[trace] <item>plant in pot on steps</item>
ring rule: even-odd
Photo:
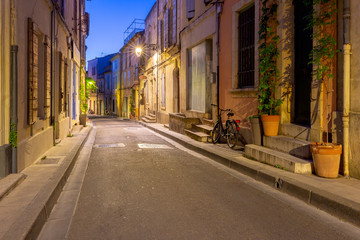
[[[278,45],[279,37],[276,33],[276,28],[277,24],[276,15],[278,4],[273,3],[268,6],[268,0],[262,0],[262,12],[260,20],[259,41],[259,68],[260,74],[258,94],[258,98],[259,104],[258,109],[261,119],[265,136],[276,136],[278,133],[280,119],[280,115],[278,114],[277,109],[283,102],[282,97],[276,98],[276,89],[280,82],[280,74],[277,68],[277,61],[279,54]]]
[[[314,32],[312,36],[315,41],[313,49],[309,57],[310,61],[309,63],[313,65],[313,86],[325,93],[324,100],[325,101],[326,115],[325,131],[326,139],[319,143],[311,143],[310,148],[313,157],[313,161],[316,174],[321,177],[332,178],[338,177],[340,163],[340,159],[342,151],[342,145],[329,142],[329,124],[331,121],[331,105],[332,83],[334,79],[333,72],[335,68],[335,54],[338,52],[337,45],[334,34],[331,30],[335,25],[336,11],[336,0],[311,0],[309,4],[314,4],[313,11],[307,18],[309,19],[308,28],[312,28]]]

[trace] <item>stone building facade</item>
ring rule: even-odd
[[[144,31],[143,30],[134,33],[128,40],[120,50],[121,58],[121,69],[120,73],[121,77],[121,86],[122,94],[120,99],[122,108],[121,110],[122,112],[121,116],[125,118],[134,118],[139,119],[139,113],[142,114],[141,107],[139,103],[140,92],[141,90],[140,73],[142,69],[142,58],[137,57],[135,53],[136,46],[141,46],[144,41]]]
[[[10,55],[7,49],[14,48],[14,60],[10,65],[9,61],[5,66],[13,69],[15,81],[17,85],[17,92],[11,94],[11,98],[17,100],[17,111],[13,106],[11,110],[16,112],[13,123],[15,127],[12,132],[17,132],[17,151],[15,160],[16,164],[14,171],[20,171],[31,164],[57,142],[64,138],[71,131],[72,127],[79,119],[79,84],[85,56],[85,39],[87,32],[88,15],[85,14],[85,0],[31,1],[11,0],[13,1],[1,1],[2,10],[5,14],[1,14],[1,18],[8,17],[8,22],[0,22],[7,25],[5,29],[11,29],[10,34],[11,41],[1,42],[7,46],[2,46],[1,51],[5,50],[4,55]],[[7,115],[2,115],[0,119],[7,119]],[[6,136],[2,144],[8,142]],[[8,126],[4,131],[9,132]]]

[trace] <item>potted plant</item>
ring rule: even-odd
[[[279,72],[277,68],[277,59],[279,55],[278,45],[279,37],[276,33],[276,13],[278,5],[274,3],[267,7],[267,0],[263,0],[262,5],[262,12],[260,21],[259,40],[259,66],[260,76],[258,96],[259,105],[258,108],[263,126],[265,136],[276,136],[278,133],[280,119],[280,115],[278,114],[277,109],[283,102],[282,97],[277,98],[275,92],[280,80]]]
[[[342,152],[342,148],[341,144],[329,143],[329,124],[331,121],[331,113],[332,111],[330,103],[331,102],[330,95],[332,90],[331,87],[331,83],[334,78],[332,72],[334,68],[334,62],[333,58],[338,50],[336,49],[337,43],[332,33],[325,31],[328,27],[335,23],[334,19],[336,11],[336,0],[314,0],[313,4],[319,6],[315,6],[313,11],[309,17],[310,20],[308,26],[315,29],[313,36],[315,44],[310,55],[310,63],[314,65],[313,76],[313,85],[324,90],[326,94],[326,112],[327,120],[325,126],[326,139],[318,143],[311,143],[310,148],[313,157],[313,161],[316,174],[321,177],[331,178],[335,178],[338,176],[340,163],[340,159]]]

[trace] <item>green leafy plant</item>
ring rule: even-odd
[[[336,0],[308,0],[307,3],[313,5],[312,12],[304,18],[308,20],[307,29],[313,29],[312,37],[314,41],[314,46],[309,56],[309,64],[313,65],[313,85],[311,86],[321,88],[323,85],[327,100],[326,109],[327,122],[326,127],[326,143],[329,143],[329,133],[328,125],[331,120],[331,114],[330,96],[331,92],[330,85],[334,78],[333,71],[334,66],[333,63],[333,59],[338,51],[337,47],[337,43],[331,31],[327,31],[326,28],[334,24],[335,24],[335,15],[337,11],[336,4]]]
[[[69,133],[68,135],[67,133],[67,137],[73,137],[74,135]]]
[[[88,101],[90,97],[90,93],[92,93],[96,92],[96,88],[97,89],[95,81],[91,78],[86,78],[85,82],[86,86],[86,89],[84,83],[80,83],[80,90],[79,88],[80,94],[80,110],[81,114],[86,114],[88,109],[88,106],[87,101]]]
[[[15,123],[11,123],[10,126],[9,141],[10,145],[14,148],[17,148],[18,141],[17,140],[17,132]]]
[[[44,156],[40,159],[43,160],[44,160],[48,157],[46,156]]]
[[[269,0],[262,0],[262,13],[260,18],[259,41],[259,68],[260,76],[258,96],[259,105],[258,110],[260,114],[277,115],[277,107],[281,105],[283,101],[282,98],[276,98],[275,93],[276,88],[280,80],[280,74],[277,68],[277,60],[279,56],[278,43],[280,38],[276,33],[276,24],[277,26],[276,14],[278,6],[275,2],[267,6]]]

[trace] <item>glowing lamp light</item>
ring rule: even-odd
[[[142,49],[139,47],[137,47],[135,51],[136,56],[140,57],[142,53]]]

